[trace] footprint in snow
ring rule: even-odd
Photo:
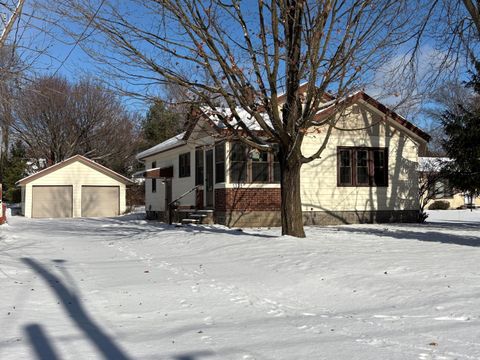
[[[212,345],[215,344],[215,343],[212,338],[212,337],[205,335],[201,337],[201,339],[204,343],[208,345]]]
[[[213,317],[206,317],[202,320],[204,320],[205,325],[213,325],[214,323],[213,319],[211,318]]]
[[[184,299],[183,298],[180,302],[180,305],[184,308],[191,307],[191,304],[188,304],[186,300]]]

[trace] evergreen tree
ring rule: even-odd
[[[446,136],[446,139],[443,144],[447,154],[452,160],[445,168],[446,173],[451,185],[460,190],[475,196],[480,194],[480,109],[478,98],[480,95],[480,78],[477,73],[468,85],[474,89],[476,94],[471,106],[461,106],[456,110],[447,110],[444,114],[442,120]]]
[[[20,189],[15,186],[16,182],[26,176],[26,171],[27,165],[25,157],[25,149],[23,145],[20,141],[16,141],[11,147],[8,158],[4,167],[2,177],[3,195],[5,201],[17,203],[21,201],[20,196]]]
[[[184,123],[181,113],[173,111],[167,107],[163,101],[157,99],[150,107],[145,119],[142,124],[142,127],[145,144],[145,149],[156,145],[182,132]]]

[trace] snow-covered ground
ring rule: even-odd
[[[0,227],[0,359],[14,360],[21,359],[165,359],[188,360],[233,359],[480,359],[480,211],[431,211],[429,224],[360,225],[307,228],[307,239],[278,236],[279,229],[238,231],[217,227],[174,227],[127,217],[112,219],[39,220],[11,217],[9,225]]]

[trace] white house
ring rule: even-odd
[[[411,123],[364,93],[358,93],[335,102],[335,107],[318,114],[320,120],[326,116],[338,116],[337,126],[333,131],[321,158],[303,165],[301,172],[301,194],[304,220],[305,224],[324,224],[366,222],[413,221],[417,219],[419,206],[417,166],[419,153],[425,149],[429,136]],[[280,170],[274,154],[253,150],[227,136],[225,126],[212,115],[204,114],[183,133],[138,154],[137,158],[145,163],[146,191],[146,211],[149,218],[165,219],[166,204],[178,199],[179,209],[186,212],[209,208],[213,213],[215,222],[232,226],[275,226],[280,224]],[[312,154],[317,150],[325,135],[324,125],[308,129],[302,148],[304,156]],[[254,132],[259,129],[258,125],[244,113],[244,118]]]

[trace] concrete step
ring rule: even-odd
[[[181,222],[183,224],[198,224],[200,221],[198,219],[186,218],[184,219],[182,219]]]
[[[195,213],[190,213],[188,217],[191,219],[202,219],[207,217],[208,216],[207,214]]]
[[[215,211],[212,209],[197,209],[199,210],[195,210],[195,213],[212,214]]]

